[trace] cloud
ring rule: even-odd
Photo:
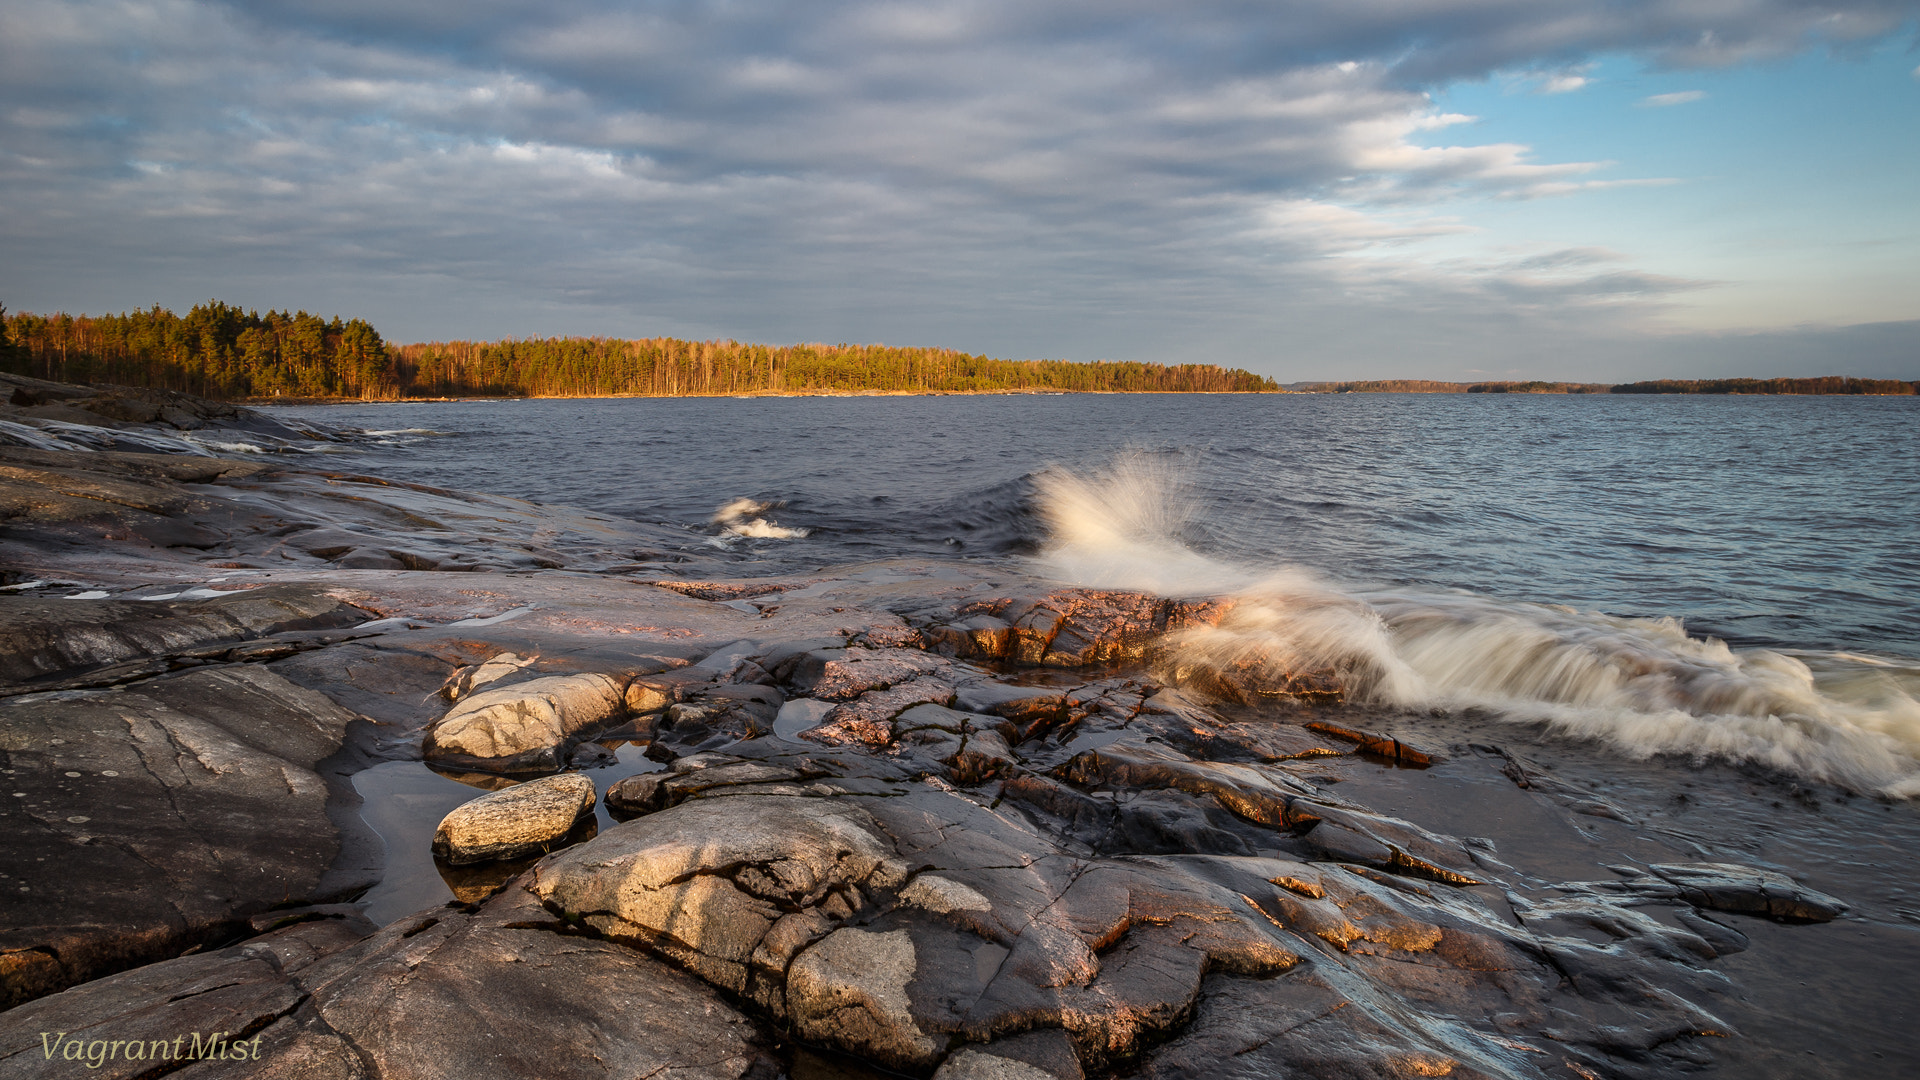
[[[1544,160],[1525,144],[1475,140],[1472,118],[1435,109],[1431,88],[1514,70],[1538,71],[1541,92],[1577,90],[1595,53],[1629,51],[1662,65],[1717,64],[1884,35],[1912,8],[1878,0],[1817,9],[1798,1],[1427,0],[1419,5],[1307,0],[1280,17],[1237,0],[1195,0],[1178,11],[1144,0],[1035,4],[1027,0],[843,1],[801,7],[762,1],[473,0],[456,8],[426,0],[13,0],[0,16],[0,220],[8,253],[0,286],[13,309],[184,304],[213,295],[252,305],[322,306],[369,315],[394,338],[593,331],[947,343],[1009,355],[1165,355],[1258,338],[1276,319],[1340,330],[1362,301],[1409,313],[1565,306],[1575,319],[1619,319],[1655,309],[1683,286],[1627,264],[1589,273],[1436,261],[1421,247],[1472,236],[1461,200],[1563,198],[1606,187],[1671,182],[1598,160]]]
[[[1687,90],[1653,95],[1641,99],[1637,104],[1643,107],[1660,108],[1676,106],[1703,100],[1708,95],[1702,90]]]

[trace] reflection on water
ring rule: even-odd
[[[462,867],[443,866],[432,857],[431,840],[441,820],[453,809],[487,792],[513,783],[500,777],[474,773],[441,774],[419,761],[390,761],[365,770],[352,777],[362,801],[361,816],[386,845],[385,871],[381,882],[366,894],[367,918],[383,926],[414,912],[456,900],[464,902],[479,899],[538,859],[534,858]],[[626,776],[658,770],[665,766],[644,756],[646,742],[610,740],[601,744],[614,754],[614,763],[581,772],[594,782],[597,797]],[[615,824],[602,804],[596,806],[595,818],[575,829],[562,844],[578,843]]]

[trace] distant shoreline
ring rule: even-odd
[[[1295,395],[1305,392],[1289,390],[1235,391],[1002,389],[968,391],[952,390],[907,391],[881,390],[756,391],[737,393],[694,394],[549,394],[380,397],[302,397],[284,396],[235,398],[232,403],[249,407],[367,404],[395,404],[546,400],[705,400],[780,398],[862,398],[1024,396],[1268,396]]]
[[[1700,380],[1704,383],[1814,383],[1873,384],[1875,389],[1642,389],[1653,384],[1550,384],[1548,389],[1517,384],[1428,383],[1420,388],[1390,384],[1294,383],[1275,390],[1231,391],[1004,389],[976,390],[845,390],[759,391],[707,394],[525,394],[382,397],[258,396],[233,399],[233,403],[250,407],[446,403],[543,400],[568,401],[634,399],[668,400],[778,398],[978,397],[989,396],[1248,396],[1378,394],[1508,394],[1578,396],[1899,397],[1920,395],[1920,380],[1866,380],[1839,377],[1799,380]]]

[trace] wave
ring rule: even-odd
[[[1282,686],[1291,675],[1326,674],[1339,681],[1351,700],[1417,709],[1477,707],[1508,721],[1543,724],[1564,735],[1607,742],[1632,755],[1676,754],[1753,763],[1896,798],[1920,797],[1920,662],[1844,652],[1732,648],[1719,639],[1690,636],[1679,619],[1622,617],[1454,591],[1350,588],[1302,567],[1254,565],[1211,556],[1187,542],[1206,509],[1192,496],[1179,463],[1132,453],[1096,475],[1052,468],[1035,479],[1051,540],[1035,561],[1051,576],[1077,585],[1137,589],[1175,596],[1230,595],[1236,603],[1218,625],[1184,630],[1168,643],[1177,670],[1222,672]]]
[[[715,539],[724,541],[730,538],[775,539],[800,539],[809,535],[809,529],[794,527],[783,527],[761,516],[785,504],[776,502],[760,501],[749,498],[738,498],[716,509],[709,523],[719,528],[720,536]]]
[[[914,514],[907,524],[921,540],[974,554],[999,555],[1024,555],[1037,553],[1046,537],[1035,502],[1035,477],[1028,473],[1016,478],[965,491]]]

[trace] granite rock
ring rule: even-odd
[[[624,716],[624,685],[605,674],[546,677],[471,695],[454,706],[428,731],[424,751],[429,760],[490,771],[539,770],[557,768],[578,739],[610,726]]]
[[[597,797],[591,780],[574,772],[535,779],[483,795],[451,811],[439,824],[432,843],[435,856],[455,866],[515,858],[551,850],[593,809]]]

